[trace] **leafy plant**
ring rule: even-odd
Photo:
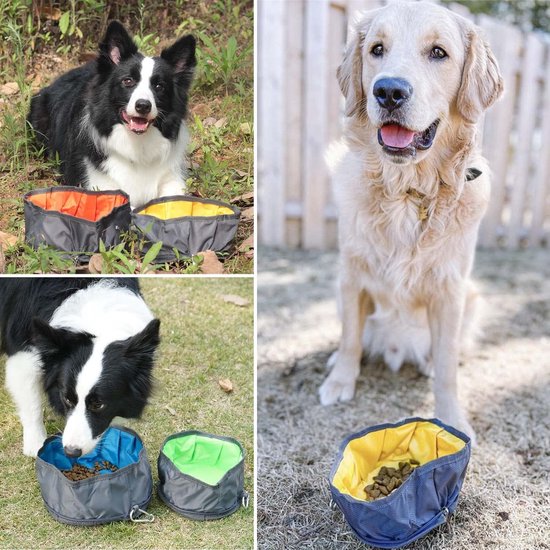
[[[227,40],[224,46],[218,47],[209,35],[203,32],[199,32],[199,38],[205,47],[197,49],[198,64],[202,72],[202,77],[210,86],[220,81],[224,86],[227,95],[235,73],[245,59],[251,54],[253,46],[252,45],[242,48],[239,53],[237,46],[237,40],[234,36],[230,36]]]

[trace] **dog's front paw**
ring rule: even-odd
[[[35,458],[38,452],[42,446],[47,436],[45,431],[42,427],[42,430],[25,431],[23,439],[23,454],[27,456]]]
[[[326,406],[334,404],[340,401],[349,401],[353,399],[355,391],[355,379],[344,381],[338,380],[329,375],[321,386],[319,390],[320,401],[323,406]]]

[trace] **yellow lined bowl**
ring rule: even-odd
[[[379,548],[397,548],[410,543],[446,521],[448,514],[455,510],[469,460],[471,443],[469,437],[437,419],[410,418],[395,424],[384,424],[371,427],[347,437],[343,442],[332,468],[329,481],[333,501],[342,511],[348,523],[359,539],[366,543]],[[407,479],[387,496],[373,500],[366,500],[365,487],[371,483],[382,467],[398,467],[399,462],[409,462],[412,458],[421,464],[415,467]]]

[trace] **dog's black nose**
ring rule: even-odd
[[[413,92],[413,88],[406,80],[398,78],[382,78],[375,83],[373,89],[373,93],[380,106],[390,111],[400,107],[410,98]]]
[[[82,454],[82,450],[78,448],[69,446],[64,446],[64,451],[65,455],[72,458],[76,458],[81,456]]]
[[[135,108],[138,113],[142,115],[146,115],[150,113],[151,109],[152,106],[150,100],[138,99],[135,104]]]

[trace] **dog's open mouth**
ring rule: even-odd
[[[150,119],[143,117],[137,117],[128,115],[127,111],[122,108],[120,115],[123,121],[129,129],[133,132],[137,134],[142,134],[146,132],[154,119]]]
[[[387,123],[378,129],[378,141],[387,153],[397,155],[414,155],[417,150],[426,150],[430,148],[433,143],[439,123],[439,119],[431,124],[427,129],[421,132],[415,132],[404,127],[396,123]]]

